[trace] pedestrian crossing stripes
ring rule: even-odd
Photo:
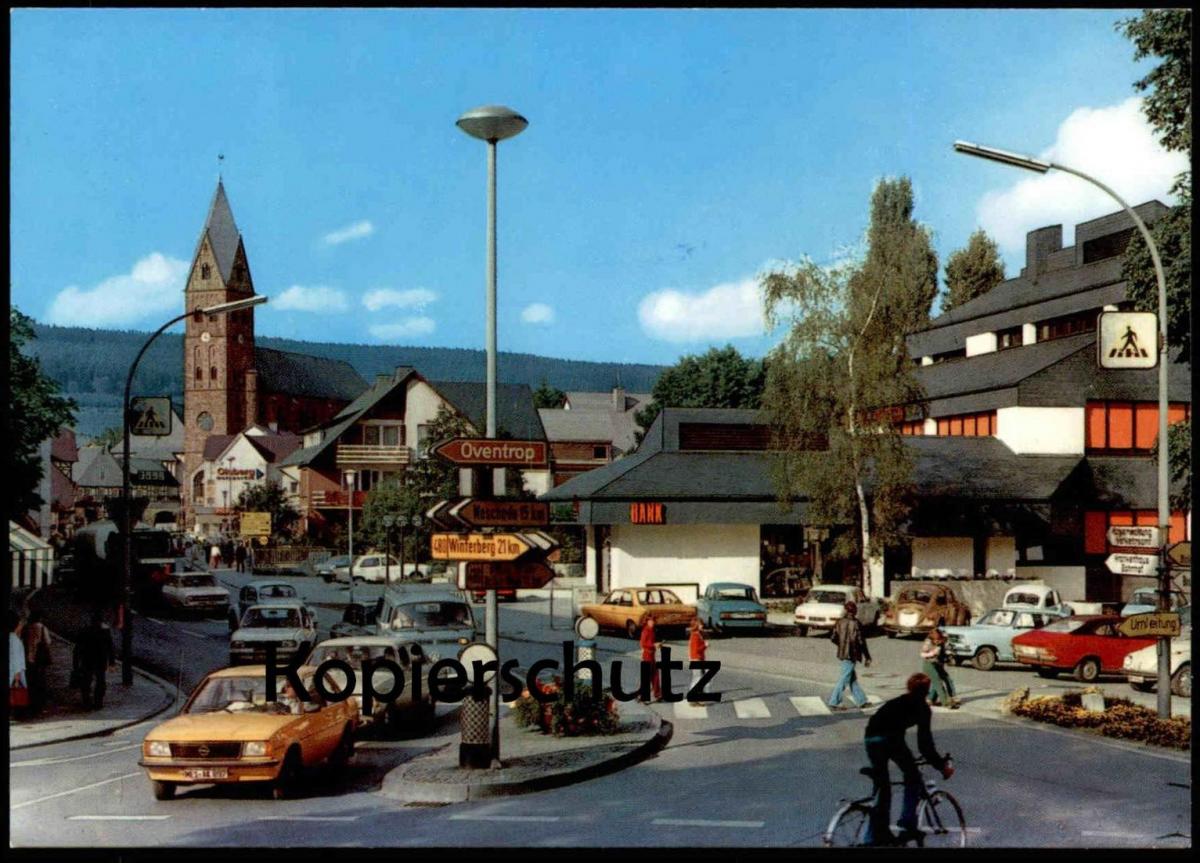
[[[792,696],[789,700],[801,716],[810,716],[829,715],[831,712],[824,699],[819,696]]]
[[[692,705],[686,702],[676,702],[674,711],[676,719],[706,719],[708,716],[708,705]]]
[[[888,693],[878,694],[866,693],[868,701],[867,706],[857,709],[849,699],[843,699],[841,709],[830,708],[824,696],[787,696],[787,702],[791,710],[776,703],[769,705],[765,698],[755,697],[697,705],[693,705],[685,701],[675,702],[672,706],[675,720],[688,721],[701,721],[727,714],[728,705],[732,705],[734,713],[738,719],[769,719],[783,711],[783,715],[797,715],[805,718],[860,714],[869,715],[879,708],[892,695]],[[941,712],[951,712],[946,708],[935,708]]]
[[[749,698],[738,700],[734,702],[734,706],[737,717],[741,719],[749,719],[770,718],[771,714],[765,702],[762,698]]]

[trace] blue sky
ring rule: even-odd
[[[1115,208],[1067,174],[1039,177],[952,153],[956,137],[1055,158],[1098,174],[1136,202],[1165,195],[1182,159],[1158,149],[1140,113],[1132,83],[1149,69],[1112,25],[1135,13],[1116,10],[1031,11],[832,10],[37,10],[12,11],[11,301],[40,321],[149,330],[183,308],[180,292],[220,168],[259,291],[272,299],[256,316],[258,333],[324,341],[482,348],[483,343],[486,146],[454,127],[460,113],[482,104],[508,104],[531,121],[523,135],[499,145],[499,349],[578,359],[663,363],[728,342],[757,357],[776,340],[763,332],[754,281],[773,262],[841,259],[861,241],[872,186],[880,177],[907,174],[915,183],[918,219],[932,228],[941,262],[981,225],[1000,240],[1010,277],[1022,264],[1024,231],[1061,221],[1069,243],[1074,224]]]

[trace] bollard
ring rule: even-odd
[[[462,700],[459,713],[461,737],[459,753],[459,764],[461,768],[474,769],[486,769],[490,766],[492,758],[490,723],[490,687],[483,699],[478,701],[470,693]]]
[[[576,642],[576,662],[581,663],[587,660],[596,660],[596,641],[587,639],[582,639]],[[593,678],[594,674],[591,669],[583,669],[578,672],[576,676],[577,681],[585,678],[590,686],[594,686],[596,682]]]

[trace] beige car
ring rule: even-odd
[[[643,587],[612,590],[600,603],[582,606],[581,612],[582,616],[593,618],[601,628],[623,629],[630,638],[637,639],[647,617],[654,617],[656,628],[669,627],[686,627],[698,616],[695,608],[682,602],[672,591],[660,588]]]
[[[964,626],[970,623],[971,614],[968,607],[960,601],[949,586],[933,582],[904,584],[885,613],[882,622],[882,627],[889,637],[900,635],[923,634],[936,627],[947,626]]]

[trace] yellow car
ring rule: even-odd
[[[611,591],[600,603],[581,607],[581,616],[593,618],[602,629],[607,628],[623,629],[630,638],[637,639],[647,617],[654,617],[656,628],[671,627],[687,627],[697,616],[696,608],[683,603],[681,599],[670,590],[655,588],[630,588]]]
[[[324,699],[315,686],[316,667],[304,666],[297,673],[312,701],[305,703],[296,698],[284,674],[277,677],[275,702],[266,700],[266,666],[241,666],[214,671],[205,677],[186,702],[179,715],[155,727],[144,739],[141,766],[146,768],[156,800],[171,800],[179,785],[255,782],[271,783],[274,799],[283,799],[295,793],[303,769],[324,761],[337,765],[344,764],[353,754],[353,740],[359,717],[358,699],[352,696],[335,704]],[[340,691],[334,676],[325,673],[325,690],[335,695]]]

